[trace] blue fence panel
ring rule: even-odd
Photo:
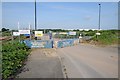
[[[63,45],[62,41],[58,41],[57,46],[58,48],[62,48],[63,46]]]
[[[33,48],[53,48],[53,40],[24,40],[24,42],[28,47]]]
[[[45,44],[45,48],[53,48],[53,40],[47,40],[47,43]]]
[[[23,40],[22,43],[23,41],[26,45],[26,47],[27,45],[30,49],[32,45],[30,41],[31,40]]]
[[[72,46],[75,44],[75,40],[79,40],[76,38],[74,39],[69,39],[58,41],[57,46],[59,48],[65,47]]]
[[[68,39],[66,40],[58,41],[57,46],[59,48],[70,46],[74,45],[74,40],[72,39]]]

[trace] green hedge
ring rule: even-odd
[[[29,49],[25,44],[17,42],[9,42],[2,44],[2,77],[3,79],[8,78],[12,76],[16,73],[18,69],[22,67],[23,63],[23,62],[27,57],[29,54]]]

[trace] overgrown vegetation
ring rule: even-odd
[[[94,36],[92,40],[97,42],[99,44],[107,45],[118,44],[118,40],[120,39],[119,36],[119,31],[117,30],[104,30],[100,31],[101,35],[97,36],[97,35]]]
[[[15,75],[18,70],[23,66],[23,62],[27,59],[27,55],[28,56],[30,52],[29,53],[29,49],[25,44],[17,42],[18,41],[13,41],[15,42],[10,42],[2,43],[2,51],[1,49],[2,53],[2,77],[3,79],[10,78],[11,78],[11,76]]]
[[[2,34],[3,38],[5,36],[11,36],[11,32],[9,31],[6,31],[2,32]]]

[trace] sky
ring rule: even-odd
[[[99,3],[101,4],[101,29],[118,29],[118,4],[117,2],[37,2],[37,29],[98,29],[99,9]],[[34,29],[34,2],[3,2],[2,5],[2,27],[8,28],[11,29],[17,29],[17,25],[19,21],[20,27],[20,29],[28,28],[29,26],[29,24],[31,24],[31,28]]]

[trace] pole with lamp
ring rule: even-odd
[[[36,12],[36,0],[35,1],[35,31],[37,28],[37,23]]]
[[[98,22],[99,20],[98,29],[96,34],[97,36],[97,41],[98,39],[99,34],[100,36],[99,30],[100,32],[100,25],[101,13],[101,4],[99,4],[99,18]]]
[[[29,26],[30,34],[30,41],[31,39],[31,26],[29,22]]]
[[[19,21],[18,23],[18,33],[20,28],[19,25]],[[19,34],[19,43],[20,41],[20,32]]]
[[[100,31],[100,25],[101,13],[101,4],[99,4],[99,28],[98,28]]]
[[[36,0],[35,1],[35,30],[37,30],[37,22],[36,11]],[[37,40],[37,37],[35,37],[35,40]]]

